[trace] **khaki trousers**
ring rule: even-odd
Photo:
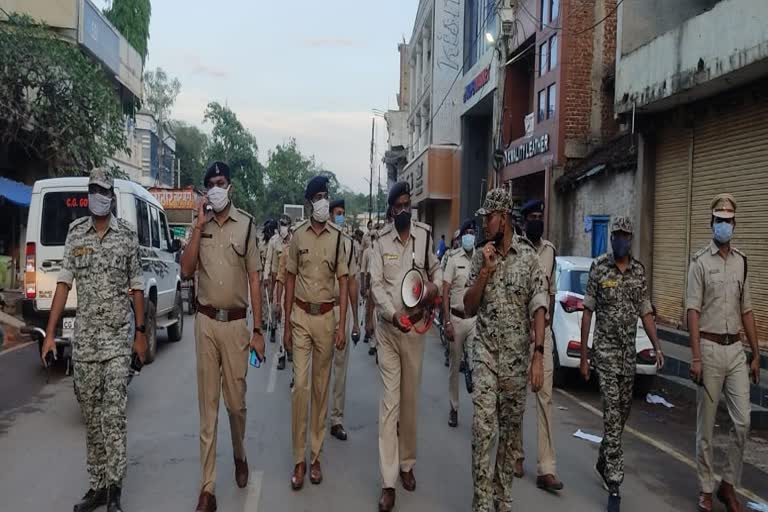
[[[369,290],[368,294],[368,298],[366,302],[366,317],[366,326],[373,326],[373,335],[370,337],[369,342],[370,348],[377,348],[377,343],[376,320],[378,315],[374,310],[374,303],[372,294]]]
[[[352,318],[348,318],[347,325],[345,329],[345,338],[347,341],[343,350],[337,350],[334,346],[333,369],[333,400],[330,421],[331,426],[339,425],[343,425],[347,372],[351,340],[349,335]],[[334,313],[335,325],[338,325],[340,310],[339,306],[335,306]]]
[[[457,411],[459,410],[459,371],[461,362],[463,358],[465,348],[465,342],[472,343],[476,333],[476,317],[463,319],[451,314],[451,319],[454,329],[454,340],[450,342],[449,377],[449,398],[451,409]]]
[[[228,322],[218,322],[198,312],[195,319],[195,329],[199,412],[200,418],[200,456],[202,468],[201,490],[214,493],[216,477],[216,451],[218,416],[220,396],[223,387],[224,399],[229,418],[234,457],[243,461],[246,457],[244,443],[246,419],[246,401],[249,340],[249,333],[245,319]]]
[[[556,463],[554,445],[552,404],[553,382],[553,341],[551,327],[546,327],[545,333],[543,363],[544,369],[544,378],[543,385],[539,392],[535,394],[537,409],[537,437],[538,459],[537,471],[540,476],[549,474],[556,475]],[[515,460],[525,459],[522,429],[515,452]],[[530,348],[533,350],[533,343]]]
[[[333,312],[329,311],[322,315],[310,315],[294,304],[290,321],[292,326],[294,386],[292,390],[292,440],[294,463],[306,462],[307,424],[309,418],[311,459],[310,464],[319,460],[325,435],[331,367],[334,345],[335,318]],[[308,409],[311,397],[311,416]],[[311,368],[311,390],[310,387],[310,366]]]
[[[394,488],[400,471],[408,472],[415,466],[417,450],[417,399],[420,387],[425,336],[414,332],[402,333],[390,323],[382,320],[377,325],[379,367],[382,383],[379,416],[379,445],[380,469],[384,488]]]
[[[702,338],[701,343],[701,350],[703,373],[703,383],[707,391],[700,387],[698,393],[696,447],[698,476],[701,492],[712,493],[716,485],[713,462],[713,449],[712,438],[717,409],[721,394],[724,391],[728,411],[733,424],[730,434],[730,444],[722,475],[722,480],[738,487],[741,479],[744,449],[750,426],[751,406],[749,396],[749,374],[744,351],[741,343],[724,346]]]

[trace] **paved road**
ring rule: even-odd
[[[346,426],[351,437],[345,444],[329,437],[323,458],[324,480],[320,487],[308,484],[298,494],[290,491],[290,371],[274,371],[274,345],[268,346],[270,366],[249,370],[247,446],[252,475],[249,487],[240,491],[234,483],[229,429],[223,404],[219,424],[217,497],[221,511],[375,511],[379,490],[377,450],[378,372],[363,343],[351,353]],[[57,374],[46,386],[44,374],[33,364],[35,346],[0,356],[0,497],[3,511],[67,511],[87,487],[83,430],[70,379]],[[192,511],[196,503],[199,477],[197,400],[192,322],[188,322],[183,340],[175,344],[161,343],[157,360],[130,385],[129,418],[129,473],[123,488],[126,511]],[[447,427],[447,370],[442,363],[442,350],[435,338],[431,338],[426,349],[420,409],[419,458],[415,471],[419,486],[414,494],[398,488],[397,511],[469,511],[471,502],[470,446],[471,400],[462,391],[459,429]],[[594,390],[577,389],[575,395],[556,392],[556,431],[559,472],[567,487],[560,495],[547,494],[535,488],[535,416],[528,413],[525,423],[526,446],[531,456],[526,463],[527,476],[515,484],[519,510],[566,510],[573,512],[604,510],[605,495],[591,469],[597,454],[597,445],[571,437],[577,429],[600,435],[601,419],[589,408],[598,404]],[[690,465],[690,441],[664,435],[677,430],[673,417],[639,406],[630,423],[643,437],[625,434],[627,477],[623,490],[624,512],[691,510],[697,486]],[[749,465],[744,481],[761,496],[768,497],[766,476]],[[676,446],[674,456],[667,453],[669,446]]]

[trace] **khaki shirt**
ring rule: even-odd
[[[73,343],[73,360],[78,361],[93,362],[106,360],[121,356],[131,356],[131,345],[130,330],[134,322],[130,299],[129,290],[144,290],[144,284],[139,253],[138,237],[133,227],[123,220],[111,216],[108,227],[101,239],[97,233],[91,217],[87,216],[76,220],[70,224],[65,244],[61,270],[56,281],[65,284],[71,288],[74,281],[77,287],[78,306]]]
[[[269,275],[270,272],[273,265],[272,263],[274,256],[275,250],[279,244],[281,240],[279,234],[275,233],[270,239],[267,245],[265,260],[264,265],[265,273],[265,277]]]
[[[276,243],[273,251],[270,265],[269,270],[271,274],[277,274],[279,269],[279,259],[282,254],[287,251],[290,243],[290,235],[286,240],[281,239]]]
[[[397,311],[405,311],[412,315],[415,311],[407,311],[402,301],[401,286],[405,274],[414,267],[419,269],[425,281],[434,281],[438,269],[439,263],[431,246],[431,229],[428,225],[417,222],[411,222],[410,237],[404,244],[400,239],[397,231],[392,224],[388,224],[380,233],[378,238],[374,243],[370,258],[371,289],[378,312],[389,322]]]
[[[443,283],[449,284],[450,288],[450,302],[449,306],[454,309],[464,312],[464,296],[466,292],[466,284],[468,280],[471,267],[472,259],[474,252],[468,254],[462,247],[451,252],[446,264],[445,270],[443,274]]]
[[[253,220],[245,213],[230,205],[228,217],[221,225],[212,213],[207,214],[207,220],[202,230],[198,262],[198,299],[200,303],[222,309],[248,308],[249,304],[249,274],[262,271],[257,241],[255,224],[251,225],[250,239],[246,241],[248,234],[248,226]]]
[[[550,242],[542,238],[539,245],[536,249],[537,253],[547,284],[547,288],[549,295],[556,295],[554,273],[555,275],[555,266],[556,250],[554,245]]]
[[[338,238],[343,236],[339,228],[327,221],[319,235],[312,229],[311,222],[307,220],[297,226],[290,243],[286,265],[286,271],[296,276],[295,285],[295,297],[305,302],[312,303],[322,303],[333,302],[335,297],[335,286],[336,278],[347,276],[349,272],[347,264],[347,258],[343,243],[339,243],[338,256],[336,250]]]
[[[348,269],[350,279],[357,278],[357,274],[359,273],[359,267],[357,261],[354,244],[352,239],[343,233],[342,244],[344,247]],[[336,281],[334,289],[334,294],[338,304],[339,298],[340,291],[338,281]]]
[[[276,281],[284,285],[285,283],[286,263],[288,252],[287,250],[281,252],[278,256],[278,269],[276,273]]]
[[[738,334],[742,329],[742,315],[752,311],[751,297],[749,283],[746,277],[747,257],[740,251],[732,247],[725,260],[720,255],[717,245],[712,240],[709,245],[695,254],[690,265],[686,297],[686,308],[700,312],[700,331],[715,334]]]

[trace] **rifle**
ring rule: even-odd
[[[473,378],[473,370],[469,362],[468,356],[468,352],[465,347],[463,354],[463,361],[465,370],[464,374],[466,387],[467,391],[470,395],[473,394],[474,387]]]

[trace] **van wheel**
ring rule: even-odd
[[[157,338],[156,315],[156,305],[153,301],[149,301],[147,306],[146,317],[146,331],[147,349],[145,359],[145,364],[149,364],[153,362],[156,356],[157,350]]]
[[[176,323],[167,327],[168,338],[170,342],[177,342],[182,339],[184,322],[184,318],[183,303],[180,291],[177,289],[175,299],[174,308],[171,314],[171,318],[174,318],[178,320]]]

